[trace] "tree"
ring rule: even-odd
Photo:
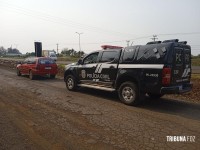
[[[15,49],[9,48],[7,49],[7,53],[16,54],[21,54],[21,53],[18,49],[14,48]]]
[[[5,55],[6,54],[6,50],[2,45],[0,48],[0,55]]]
[[[69,56],[80,57],[85,54],[83,51],[76,51],[72,48],[73,49],[64,48],[61,52],[62,56],[63,55]]]
[[[61,52],[61,54],[66,55],[70,55],[70,53],[68,49],[69,48],[64,48]]]
[[[27,56],[35,56],[35,52],[30,52],[32,53],[27,52],[26,55]]]

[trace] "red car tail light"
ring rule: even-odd
[[[167,67],[164,67],[162,71],[162,85],[166,86],[169,85],[170,85],[171,81],[171,68]]]

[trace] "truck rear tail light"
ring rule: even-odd
[[[171,79],[171,68],[167,67],[164,67],[162,71],[162,85],[166,86],[169,85],[170,85]]]

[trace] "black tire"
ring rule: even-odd
[[[124,104],[129,105],[133,105],[135,106],[139,104],[140,100],[139,95],[140,97],[139,91],[135,83],[131,82],[125,82],[121,84],[119,88],[118,93],[120,99]]]
[[[153,99],[158,99],[162,97],[163,96],[165,95],[163,94],[158,94],[148,93],[149,97]]]
[[[56,75],[50,75],[51,80],[52,79],[55,79]]]
[[[17,69],[17,76],[21,76],[21,73],[19,69]]]
[[[32,80],[34,80],[35,76],[33,74],[31,70],[29,72],[29,78]]]
[[[75,91],[77,88],[77,83],[74,77],[75,76],[69,75],[66,77],[65,83],[66,81],[66,86],[69,91]]]

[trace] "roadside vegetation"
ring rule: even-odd
[[[193,56],[192,59],[192,66],[200,66],[200,55],[196,56]]]
[[[200,80],[200,74],[192,74],[191,78],[193,79],[197,79]]]

